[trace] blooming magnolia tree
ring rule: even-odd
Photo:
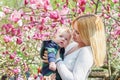
[[[3,72],[10,69],[11,70],[15,72],[13,73],[24,73],[30,69],[32,73],[36,73],[37,68],[39,68],[41,64],[41,62],[39,54],[40,45],[42,40],[50,39],[50,38],[54,37],[55,34],[58,29],[63,25],[67,27],[70,26],[71,21],[77,16],[81,14],[86,14],[93,13],[97,14],[102,17],[105,25],[107,41],[107,51],[108,57],[107,63],[109,66],[109,70],[110,75],[114,75],[117,71],[113,73],[111,71],[111,66],[115,69],[120,69],[120,59],[119,55],[120,51],[120,23],[120,1],[118,0],[15,0],[7,1],[9,0],[5,0],[0,2],[0,53],[0,72],[4,73]]]

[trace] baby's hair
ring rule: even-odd
[[[72,34],[71,35],[71,30],[69,26],[60,26],[58,30],[57,29],[57,34],[63,34],[61,33],[66,32],[70,34],[70,38]]]
[[[72,34],[71,29],[71,27],[69,26],[63,25],[65,26],[59,26],[58,28],[55,36],[58,35],[60,35],[64,33],[65,32],[69,34],[70,34],[70,40],[68,41],[71,41],[72,36],[71,32]]]

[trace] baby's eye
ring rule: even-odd
[[[61,35],[59,35],[59,37],[64,37]]]
[[[65,40],[68,40],[66,37]]]

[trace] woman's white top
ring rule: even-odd
[[[91,47],[89,46],[84,47],[80,48],[77,50],[67,55],[67,52],[75,46],[79,45],[75,42],[71,42],[73,43],[70,43],[66,49],[64,59],[63,61],[59,61],[57,64],[57,68],[58,72],[60,75],[62,79],[63,80],[85,80],[87,79],[89,74],[91,70],[91,68],[93,64],[93,57]]]

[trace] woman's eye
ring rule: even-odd
[[[78,33],[79,35],[79,32],[75,31],[77,35]]]

